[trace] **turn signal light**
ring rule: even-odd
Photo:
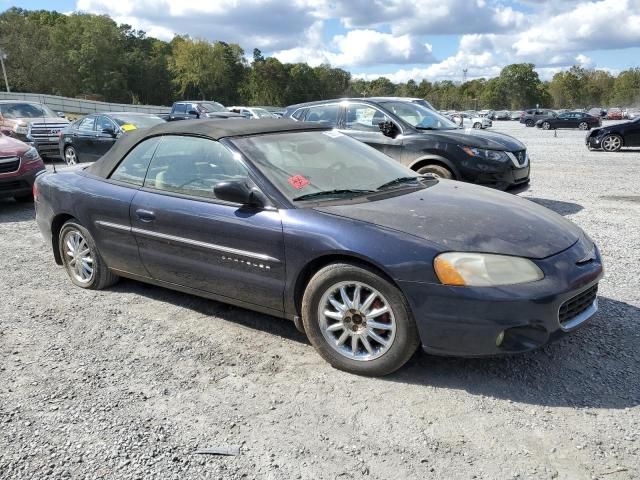
[[[466,285],[465,281],[462,276],[458,273],[452,263],[445,259],[441,257],[437,257],[434,262],[435,271],[438,277],[443,284],[447,285],[462,286]]]

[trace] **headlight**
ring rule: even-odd
[[[543,273],[532,261],[524,258],[493,254],[454,252],[448,252],[438,255],[434,262],[435,271],[440,281],[445,285],[464,286],[489,286],[510,285],[538,281],[545,277]]]
[[[29,127],[25,126],[16,125],[14,128],[14,132],[21,135],[27,135],[28,133],[28,128]]]
[[[35,147],[30,147],[22,156],[22,157],[26,163],[29,163],[37,161],[40,159],[38,152]]]
[[[502,151],[482,149],[481,148],[466,146],[461,146],[462,150],[471,157],[477,157],[483,159],[498,161],[508,161],[509,159],[506,153]]]

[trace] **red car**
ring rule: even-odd
[[[33,199],[32,190],[33,184],[38,173],[44,170],[45,166],[36,149],[16,139],[7,136],[0,133],[0,198],[9,197],[13,197],[18,201],[30,201]]]
[[[622,120],[623,118],[623,113],[621,109],[619,108],[612,108],[607,111],[606,119],[611,120]]]

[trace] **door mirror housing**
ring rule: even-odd
[[[191,115],[195,116],[199,118],[199,114],[195,109],[194,111],[193,109],[188,111],[188,114]]]
[[[57,116],[61,118],[66,118],[65,115],[65,113],[63,112],[56,112]]]
[[[398,127],[391,121],[386,121],[384,122],[379,122],[378,126],[380,130],[383,134],[384,135],[391,138],[395,138],[398,134]]]
[[[107,128],[102,129],[102,133],[105,134],[109,135],[115,138],[117,136],[117,132],[111,127]]]
[[[215,185],[213,190],[216,197],[221,200],[244,205],[256,208],[262,208],[267,204],[267,200],[263,193],[256,189],[251,187],[245,181],[229,181],[227,182],[220,182]]]

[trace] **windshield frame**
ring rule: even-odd
[[[199,102],[197,105],[199,110],[200,110],[205,113],[212,113],[227,112],[228,110],[221,104],[217,102],[213,101],[208,101],[204,102]],[[210,110],[204,105],[209,105],[213,106],[216,110]]]

